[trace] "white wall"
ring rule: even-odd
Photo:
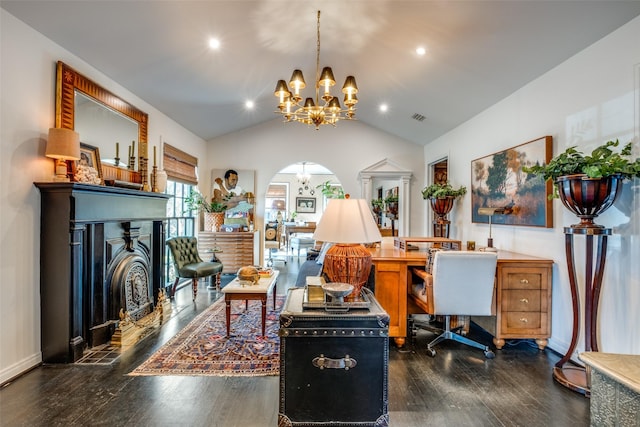
[[[53,175],[53,160],[44,157],[48,128],[55,125],[55,83],[56,61],[61,60],[96,82],[149,114],[148,140],[150,145],[157,145],[162,134],[164,140],[204,160],[201,165],[207,170],[204,141],[186,130],[93,68],[10,15],[4,9],[0,9],[1,70],[0,90],[0,276],[2,280],[0,298],[0,383],[41,362],[40,341],[40,295],[39,291],[40,211],[40,194],[32,182],[49,181]],[[114,157],[116,144],[100,148],[103,158]]]
[[[386,158],[415,173],[411,180],[410,235],[424,235],[423,220],[426,203],[421,196],[424,180],[424,167],[421,147],[394,136],[375,130],[358,121],[340,122],[336,128],[329,126],[317,130],[297,123],[283,124],[279,117],[271,121],[214,139],[210,141],[208,154],[212,168],[256,169],[256,226],[258,230],[263,230],[264,200],[267,186],[277,172],[288,165],[305,161],[321,164],[334,173],[346,192],[354,198],[360,197],[360,183],[357,176],[361,170]]]
[[[546,135],[554,136],[554,156],[569,146],[578,145],[585,153],[608,140],[619,138],[621,142],[634,141],[634,157],[640,156],[638,141],[640,117],[639,97],[640,79],[640,17],[632,21],[462,125],[425,147],[425,163],[429,164],[445,155],[449,158],[449,177],[452,182],[470,185],[470,165],[473,160]],[[597,219],[597,223],[613,228],[614,235],[609,240],[608,256],[601,297],[599,332],[600,350],[607,352],[640,354],[640,230],[640,182],[636,179],[634,183],[626,183],[622,197],[615,206]],[[543,229],[493,225],[494,245],[503,249],[554,259],[551,347],[563,353],[568,349],[571,338],[572,312],[565,253],[563,228],[579,221],[558,201],[554,201],[554,229]],[[471,223],[471,201],[468,195],[452,214],[453,229],[459,239],[486,242],[489,226]],[[577,273],[581,291],[584,292],[584,238],[577,236]],[[578,352],[585,350],[582,338],[577,347]]]

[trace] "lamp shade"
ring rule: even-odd
[[[50,128],[49,131],[45,155],[50,158],[66,160],[80,160],[80,151],[79,134],[71,129],[59,128]]]
[[[325,242],[351,244],[368,243],[377,242],[382,240],[378,227],[373,218],[372,213],[366,200],[362,199],[331,199],[319,222],[313,236],[314,239]]]

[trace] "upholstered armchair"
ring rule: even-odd
[[[440,334],[428,344],[427,348],[430,355],[435,356],[434,346],[445,339],[453,340],[483,350],[485,357],[491,358],[495,356],[488,346],[467,338],[461,330],[464,324],[451,329],[451,316],[489,316],[495,314],[494,286],[497,260],[497,254],[492,252],[446,251],[438,251],[434,253],[431,272],[421,270],[414,272],[422,279],[423,283],[412,287],[410,296],[416,305],[426,313],[435,316],[444,316],[444,330],[434,327],[429,324],[419,324],[423,328]]]
[[[219,289],[220,285],[220,275],[223,269],[222,263],[217,261],[206,262],[201,259],[198,252],[198,245],[196,237],[176,237],[168,240],[166,243],[170,250],[173,258],[176,272],[176,278],[172,288],[171,297],[174,296],[178,283],[181,278],[188,278],[192,279],[192,290],[193,300],[195,301],[197,294],[198,279],[214,276],[216,288]]]

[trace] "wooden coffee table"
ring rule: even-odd
[[[221,289],[225,296],[226,312],[226,326],[227,338],[230,334],[231,301],[236,300],[245,300],[245,309],[248,309],[248,300],[258,300],[262,302],[262,336],[265,336],[266,309],[267,301],[267,297],[269,293],[273,293],[273,306],[275,311],[276,305],[276,284],[279,271],[274,270],[272,276],[267,278],[260,278],[257,284],[253,285],[242,285],[236,278]]]

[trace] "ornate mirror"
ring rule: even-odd
[[[94,111],[90,116],[97,121],[101,117],[109,117],[108,121],[121,119],[121,125],[114,126],[112,123],[104,126],[111,129],[123,127],[128,129],[125,134],[113,135],[109,137],[110,143],[114,144],[118,141],[126,145],[136,138],[137,146],[137,155],[147,157],[147,135],[148,115],[100,86],[62,62],[58,60],[57,67],[56,106],[56,117],[55,126],[74,130],[85,129],[89,127],[97,128],[100,126],[80,123],[86,115],[76,110],[84,105],[94,109],[102,107],[105,111],[98,114]],[[79,132],[82,141],[84,135]]]

